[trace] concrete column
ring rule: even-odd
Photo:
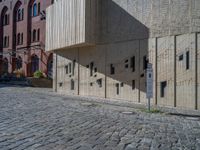
[[[53,75],[53,89],[56,93],[57,91],[57,75],[58,71],[57,73],[57,67],[58,57],[56,53],[54,53],[54,55],[53,60],[54,58],[53,65],[53,72],[54,70]]]
[[[176,72],[176,65],[177,67],[176,54],[177,53],[176,50],[177,48],[176,47],[177,43],[176,45],[176,34],[174,37],[174,107],[178,106],[177,105],[177,100],[176,87],[177,89],[176,84],[176,75],[177,77]]]
[[[155,104],[156,106],[158,102],[157,95],[158,95],[157,92],[157,58],[158,44],[158,38],[155,38]]]
[[[195,108],[197,111],[198,107],[198,33],[195,33]]]
[[[79,60],[80,56],[80,52],[79,54],[80,50],[78,47],[78,63],[77,61],[78,65],[78,95],[80,95],[80,58]]]

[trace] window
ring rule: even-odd
[[[182,61],[183,59],[183,55],[182,53],[179,57],[179,61]]]
[[[38,3],[38,16],[40,13],[40,3]]]
[[[23,44],[23,32],[21,35],[21,44]]]
[[[132,72],[135,72],[135,56],[131,57],[131,64]]]
[[[5,35],[4,40],[4,45],[3,43],[5,49],[7,46],[7,37]]]
[[[110,66],[110,73],[111,75],[115,74],[115,69],[112,63]]]
[[[5,14],[3,17],[3,24],[4,26],[9,24],[9,14]]]
[[[190,54],[188,50],[186,53],[186,70],[188,70],[190,66],[190,61],[189,63],[190,59],[189,56]]]
[[[165,97],[166,93],[167,81],[164,81],[160,83],[160,97]]]
[[[9,47],[9,35],[7,38],[7,47]]]
[[[93,71],[94,63],[92,61],[90,64],[90,76],[93,76]]]
[[[125,68],[127,69],[129,67],[128,62],[128,60],[125,60]]]
[[[23,21],[24,18],[24,9],[22,9],[21,12],[21,17]]]
[[[135,80],[132,80],[132,90],[135,90]]]
[[[119,83],[116,83],[116,94],[119,95]]]
[[[33,5],[33,16],[37,16],[37,4],[35,2]]]
[[[66,74],[68,74],[68,65],[66,65],[65,68]]]
[[[17,45],[20,45],[20,33],[18,33],[17,36]]]
[[[94,72],[96,73],[97,72],[97,68],[94,68]]]
[[[73,72],[72,71],[72,65],[73,64],[69,63],[69,73]]]
[[[75,73],[75,68],[76,60],[73,60],[73,64],[72,75],[76,74]]]
[[[124,88],[124,83],[123,82],[120,84],[122,88],[123,86]]]
[[[97,83],[101,89],[102,85],[102,79],[98,79],[97,82]]]
[[[59,87],[62,87],[63,85],[63,83],[61,81],[59,84]]]
[[[75,84],[73,78],[71,81],[71,90],[74,90],[75,89],[75,85],[73,84]]]
[[[33,42],[37,41],[36,40],[36,30],[33,30]]]
[[[20,21],[21,19],[21,9],[18,9],[17,14],[17,21]]]
[[[148,61],[146,56],[144,56],[143,59],[143,70],[147,69]]]
[[[40,39],[40,29],[38,29],[37,32],[37,41],[41,40]]]

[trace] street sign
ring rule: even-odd
[[[146,72],[146,97],[149,98],[153,98],[153,71],[152,64],[148,64],[148,66]]]
[[[152,64],[149,63],[147,67],[146,74],[146,96],[148,100],[148,109],[150,112],[150,99],[153,98],[153,71]]]

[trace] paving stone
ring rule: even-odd
[[[173,116],[162,114],[150,114],[138,111],[124,105],[117,106],[110,104],[109,105],[103,102],[98,104],[92,102],[88,102],[91,98],[85,99],[87,98],[59,95],[48,89],[15,87],[4,86],[0,85],[0,149],[5,150],[13,149],[14,150],[32,149],[37,150],[71,150],[75,149],[86,150],[94,149],[103,150],[112,150],[143,149],[141,150],[149,149],[153,150],[166,149],[200,149],[200,120],[193,118],[186,118],[179,116]],[[134,112],[134,114],[127,115],[126,113],[122,115],[122,112]]]

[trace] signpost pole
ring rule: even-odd
[[[148,98],[148,110],[150,113],[151,108],[150,110],[150,98]]]

